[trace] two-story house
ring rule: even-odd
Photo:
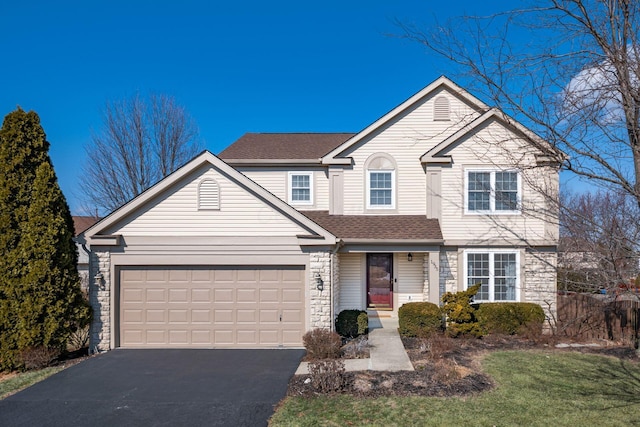
[[[367,309],[371,315],[396,315],[399,306],[412,300],[439,303],[444,292],[463,290],[471,284],[482,283],[476,302],[526,301],[539,303],[551,315],[555,309],[557,225],[553,202],[558,186],[557,157],[544,141],[499,111],[491,108],[443,76],[356,134],[246,134],[218,155],[205,152],[86,231],[84,236],[91,249],[91,301],[95,311],[92,339],[93,350],[121,347],[229,347],[238,348],[300,346],[303,333],[315,327],[331,328],[336,315],[344,309]]]

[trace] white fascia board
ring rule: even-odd
[[[335,242],[335,236],[268,191],[208,151],[205,151],[183,166],[150,188],[85,231],[85,235],[90,239],[140,208],[192,172],[203,165],[208,163],[233,181],[259,196],[266,202],[312,233],[318,235]]]
[[[460,129],[440,143],[424,154],[420,159],[422,163],[447,163],[441,159],[449,156],[442,155],[448,148],[486,122],[491,119],[495,119],[507,127],[520,133],[528,139],[540,145],[546,145],[551,149],[550,145],[536,134],[520,123],[496,108],[492,108]]]
[[[433,82],[390,111],[357,134],[324,156],[322,159],[322,164],[336,164],[332,162],[340,159],[339,155],[366,137],[401,113],[412,106],[426,96],[440,87],[443,86],[455,93],[477,108],[483,110],[488,108],[484,103],[456,84],[445,76],[441,76]]]

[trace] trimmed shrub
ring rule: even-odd
[[[368,333],[368,315],[364,310],[357,318],[358,331],[358,335],[362,335]]]
[[[541,330],[545,319],[545,315],[541,306],[534,303],[508,302],[502,303],[484,303],[480,305],[476,313],[477,319],[484,333],[488,334],[497,333],[513,335],[522,332],[525,327],[539,329]]]
[[[303,337],[303,344],[307,351],[308,358],[312,360],[327,359],[335,359],[340,357],[342,342],[340,335],[335,332],[325,329],[313,329],[305,334]]]
[[[411,302],[403,305],[398,309],[399,332],[402,336],[409,337],[425,337],[443,330],[443,322],[442,311],[436,304],[428,302]]]
[[[442,298],[444,304],[443,309],[447,316],[446,333],[452,337],[457,337],[463,335],[468,335],[480,338],[483,334],[475,315],[476,309],[472,305],[472,299],[479,290],[481,285],[477,284],[470,287],[465,291],[460,291],[455,293],[447,292]]]
[[[336,331],[340,336],[347,338],[353,338],[366,333],[368,328],[368,316],[366,311],[353,309],[344,310],[338,314],[335,325]]]

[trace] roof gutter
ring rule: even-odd
[[[374,239],[352,238],[343,238],[342,241],[345,244],[386,244],[399,245],[440,245],[444,244],[444,239]]]

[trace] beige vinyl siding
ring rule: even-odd
[[[443,234],[447,240],[460,240],[480,242],[487,242],[493,239],[526,239],[530,240],[546,238],[545,223],[538,214],[524,209],[521,214],[499,214],[489,215],[465,213],[465,194],[466,188],[465,171],[476,169],[490,170],[514,168],[516,164],[521,172],[521,201],[525,207],[537,208],[544,205],[544,199],[531,185],[532,179],[539,182],[544,180],[539,177],[544,169],[530,168],[535,165],[535,158],[531,148],[514,139],[513,134],[495,121],[448,152],[455,160],[451,168],[442,168],[441,182],[442,196],[441,204],[442,208],[441,225]]]
[[[398,307],[408,302],[419,302],[423,301],[423,288],[424,284],[423,261],[423,253],[413,253],[413,261],[407,261],[407,253],[399,253],[397,264],[398,271],[396,275],[397,279],[397,301]]]
[[[282,169],[274,170],[262,168],[257,169],[253,168],[244,168],[238,167],[237,169],[246,176],[282,200],[287,201],[287,171]]]
[[[282,200],[288,203],[288,193],[289,189],[288,176],[289,172],[293,172],[297,171],[304,172],[313,172],[313,191],[314,203],[311,205],[305,205],[303,210],[329,210],[329,185],[327,172],[323,169],[316,169],[310,168],[306,169],[302,168],[261,168],[239,167],[238,170],[258,184]]]
[[[202,168],[187,177],[170,192],[141,209],[138,217],[126,219],[121,227],[115,226],[109,231],[113,234],[140,236],[287,236],[305,233],[304,229],[230,179],[211,168]],[[198,210],[197,191],[200,181],[206,178],[216,179],[220,190],[220,210]]]
[[[340,259],[340,281],[339,304],[339,311],[347,309],[365,309],[364,305],[364,295],[366,287],[364,272],[364,254],[352,254],[346,253],[339,255]]]
[[[439,91],[427,97],[411,111],[390,124],[372,137],[357,145],[344,155],[354,158],[354,167],[344,171],[344,214],[361,214],[365,211],[366,173],[364,166],[368,158],[375,153],[386,153],[392,156],[397,164],[396,179],[396,209],[389,211],[385,210],[367,211],[370,213],[424,214],[426,210],[426,181],[424,169],[420,161],[422,155],[465,123],[478,115],[467,105],[457,98],[443,91]],[[444,93],[450,98],[452,121],[433,121],[434,108],[433,99]]]

